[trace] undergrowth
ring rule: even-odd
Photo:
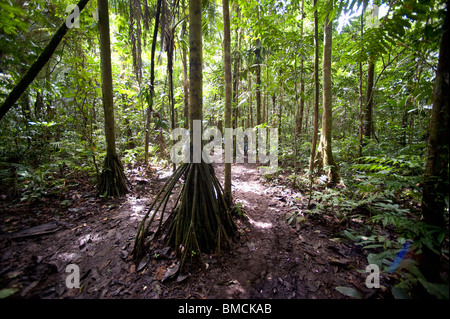
[[[296,176],[296,186],[309,198],[307,208],[287,216],[288,223],[300,223],[313,216],[324,215],[333,216],[340,227],[340,237],[362,247],[367,253],[368,264],[378,264],[382,276],[391,284],[391,293],[394,298],[413,298],[426,294],[439,298],[448,298],[448,278],[442,278],[442,283],[431,283],[427,281],[417,265],[424,246],[438,254],[448,255],[448,230],[437,229],[422,221],[420,207],[422,196],[421,187],[424,164],[423,157],[407,154],[400,154],[395,156],[364,156],[355,163],[342,163],[340,167],[345,187],[328,188],[320,176],[315,178],[311,184],[308,172],[302,176]],[[339,287],[344,293],[349,292],[351,296],[362,295],[353,288]]]

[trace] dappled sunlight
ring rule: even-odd
[[[244,294],[246,293],[245,289],[242,287],[241,283],[237,280],[231,280],[228,285],[228,287],[226,293],[229,297],[234,297],[235,295]]]
[[[249,181],[247,182],[242,182],[238,184],[233,184],[234,191],[235,190],[237,190],[245,192],[252,192],[256,194],[261,194],[262,190],[260,185],[258,182],[254,181]]]
[[[128,216],[130,216],[130,219],[135,220],[142,220],[142,219],[145,215],[147,211],[147,206],[148,200],[144,199],[137,198],[135,197],[131,196],[127,198],[127,203],[129,206],[129,211],[132,213]]]
[[[80,254],[74,253],[61,253],[57,255],[57,258],[64,261],[65,262],[71,262],[75,260],[80,256]]]
[[[248,218],[248,219],[251,224],[257,228],[265,229],[269,229],[273,227],[272,223],[266,222],[255,221],[249,217]]]

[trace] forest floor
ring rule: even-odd
[[[367,263],[367,253],[340,234],[343,229],[336,219],[325,217],[308,218],[293,228],[285,220],[293,209],[300,209],[306,206],[306,196],[283,185],[264,182],[255,164],[235,164],[232,169],[234,198],[248,218],[236,217],[238,231],[230,249],[223,250],[221,255],[204,255],[202,266],[191,266],[188,272],[174,278],[170,277],[178,262],[176,256],[157,240],[153,243],[149,252],[136,266],[130,257],[138,224],[171,171],[158,168],[145,170],[140,167],[128,168],[127,175],[132,185],[130,193],[122,198],[112,199],[99,198],[86,176],[79,176],[68,182],[65,194],[48,196],[33,204],[0,200],[0,291],[14,298],[201,298],[254,298],[313,299],[348,298],[335,289],[339,286],[354,287],[362,293],[363,298],[386,298],[388,289],[383,285],[378,290],[365,287],[367,273],[363,273]],[[67,264],[76,264],[80,271],[80,288],[66,288],[66,279],[71,273],[66,271]],[[216,165],[215,170],[219,180],[223,181],[223,165]]]

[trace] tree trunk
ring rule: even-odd
[[[98,27],[99,25],[100,40],[101,62],[102,86],[103,104],[105,119],[105,134],[107,150],[106,156],[102,172],[100,176],[97,190],[100,195],[109,196],[121,196],[127,193],[126,179],[123,166],[118,157],[116,152],[115,139],[113,92],[111,62],[111,54],[109,32],[109,12],[107,0],[98,0],[99,20]]]
[[[159,233],[163,219],[167,202],[176,184],[183,175],[185,176],[184,184],[176,200],[177,205],[162,227],[168,227],[168,234],[166,238],[169,244],[181,257],[179,269],[183,269],[184,262],[188,256],[201,259],[202,252],[210,251],[216,249],[220,255],[221,245],[224,242],[230,243],[230,237],[234,232],[236,227],[231,217],[229,208],[223,196],[221,187],[216,177],[212,166],[201,160],[197,162],[197,155],[193,154],[194,162],[181,164],[168,180],[149,209],[139,227],[133,252],[138,259],[142,254],[150,225],[159,209],[163,206],[158,227],[155,236]],[[194,129],[198,130],[198,123],[193,121],[202,120],[202,0],[190,0],[189,11],[190,77],[190,92],[189,96],[190,116],[190,133],[191,141],[194,136],[198,138]],[[153,210],[153,214],[147,224],[147,218]],[[194,145],[199,142],[193,141],[194,151],[199,151]]]
[[[247,76],[248,78],[248,92],[249,96],[248,98],[250,118],[250,127],[253,128],[254,126],[253,106],[252,103],[252,76],[250,72],[249,71]]]
[[[303,54],[300,61],[300,104],[298,112],[297,129],[296,133],[299,137],[300,136],[302,132],[302,128],[304,109],[304,102],[305,92],[304,69],[304,63]],[[304,8],[304,0],[302,0],[301,5],[301,12],[302,18],[300,28],[300,38],[302,42],[303,40],[303,30]],[[295,70],[296,68],[297,56],[295,58]],[[296,77],[296,83],[297,81],[297,75],[295,75]],[[297,86],[296,89],[296,96],[297,94]],[[297,100],[297,95],[296,97],[296,102]]]
[[[9,110],[16,102],[22,94],[28,87],[33,81],[41,70],[46,64],[52,56],[54,52],[67,32],[68,28],[65,21],[59,28],[48,44],[42,52],[23,77],[10,93],[0,107],[0,121]],[[80,0],[77,5],[79,9],[80,15],[89,0]]]
[[[182,44],[181,43],[182,53],[183,75],[183,85],[184,99],[184,103],[183,112],[185,120],[184,123],[184,128],[188,129],[189,128],[189,124],[188,120],[189,116],[189,86],[188,73],[187,56],[187,52],[186,47]],[[184,37],[186,33],[186,19],[185,19],[182,24],[182,37]],[[185,12],[185,0],[183,0],[182,4],[183,12]]]
[[[261,120],[261,65],[260,67],[261,61],[261,47],[260,40],[261,39],[257,38],[256,43],[255,55],[256,69],[256,117],[257,123],[255,124],[259,125],[262,123]],[[257,10],[257,14],[258,20],[260,16],[259,11],[259,6],[258,4]]]
[[[376,61],[371,57],[369,57],[368,69],[367,74],[367,81],[366,94],[365,107],[363,111],[363,136],[368,139],[372,139],[371,138],[374,132],[373,119],[373,96],[374,74]]]
[[[279,140],[280,145],[283,139],[282,128],[282,113],[283,109],[282,104],[283,106],[282,99],[282,82],[281,78],[282,74],[282,69],[280,66],[279,73],[279,105],[278,122]]]
[[[322,124],[322,129],[317,158],[319,166],[319,171],[328,167],[327,175],[331,184],[334,184],[340,181],[340,176],[338,168],[333,158],[331,142],[332,140],[332,88],[331,73],[332,39],[332,21],[329,20],[329,15],[327,15],[324,25],[324,37],[323,60],[323,79],[322,77],[323,85],[323,101]]]
[[[313,133],[310,158],[309,164],[310,178],[312,177],[312,173],[315,165],[314,160],[316,152],[318,133],[319,107],[319,53],[318,30],[318,13],[316,8],[314,14],[314,76],[314,116]],[[315,8],[318,0],[313,0],[313,5]]]
[[[145,159],[144,160],[145,165],[148,165],[148,157],[149,141],[151,118],[152,108],[153,104],[154,92],[154,80],[155,76],[154,74],[155,64],[154,59],[155,61],[155,55],[157,38],[159,22],[160,14],[161,10],[162,0],[158,0],[157,7],[153,37],[151,52],[151,56],[150,79],[150,93],[151,95],[150,104],[148,105],[146,123],[145,138],[144,155]]]
[[[201,0],[190,0],[189,11],[189,19],[190,23],[189,32],[190,57],[189,72],[189,81],[190,86],[189,99],[190,127],[191,141],[193,140],[192,136],[193,132],[193,120],[202,120],[202,77],[202,29],[201,20],[202,22],[201,4]]]
[[[175,27],[170,27],[169,29],[168,50],[167,54],[168,58],[168,62],[169,84],[170,101],[171,125],[171,129],[174,130],[176,125],[175,120],[175,109],[173,81],[173,55],[174,47]],[[173,171],[175,171],[176,167],[176,163],[173,163]]]
[[[232,94],[231,71],[231,44],[230,25],[229,4],[229,0],[222,0],[223,8],[224,41],[225,75],[225,128],[231,128],[231,114]],[[231,163],[225,163],[224,178],[224,197],[228,204],[232,204],[231,177]],[[235,82],[237,87],[237,74],[236,76]],[[234,71],[237,73],[238,70]]]
[[[449,193],[449,147],[448,143],[449,131],[449,118],[450,86],[448,80],[450,77],[450,61],[449,8],[447,3],[447,9],[440,49],[438,65],[433,92],[433,105],[429,133],[427,153],[427,159],[424,177],[422,208],[422,212],[425,222],[444,230],[445,224],[444,214],[447,207],[445,200]],[[435,282],[439,280],[440,256],[424,246],[423,255],[420,262],[423,273],[429,281]]]
[[[241,42],[241,38],[240,34],[242,29],[238,27],[236,30],[236,37],[237,41],[235,49],[236,54],[236,58],[234,60],[234,66],[232,90],[232,109],[234,109],[234,128],[239,127],[238,123],[239,119],[239,107],[238,107],[240,76],[240,67],[241,61],[240,56]],[[240,18],[240,11],[239,6],[236,2],[236,15],[239,20]],[[230,28],[229,8],[227,6],[228,18],[228,28]],[[230,60],[231,62],[231,28],[230,31]],[[225,28],[225,23],[224,26],[224,35],[227,32]],[[225,35],[224,38],[224,44],[226,45],[226,41]],[[224,24],[225,22],[225,12],[223,12],[224,18]],[[225,6],[224,2],[222,6]]]
[[[359,121],[358,134],[358,158],[357,162],[359,163],[362,156],[363,138],[363,107],[364,103],[363,90],[363,78],[362,59],[361,55],[362,55],[363,38],[364,30],[364,14],[367,3],[368,2],[364,1],[360,18],[360,37],[361,45],[360,49],[361,53],[360,56],[360,60],[358,64],[359,70],[359,108],[358,117]]]

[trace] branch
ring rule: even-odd
[[[21,95],[28,87],[34,80],[38,74],[52,56],[60,42],[61,42],[68,30],[65,20],[48,44],[20,81],[14,88],[0,107],[0,121],[3,117],[7,113],[20,97]],[[84,9],[89,0],[80,0],[77,5],[80,12]]]

